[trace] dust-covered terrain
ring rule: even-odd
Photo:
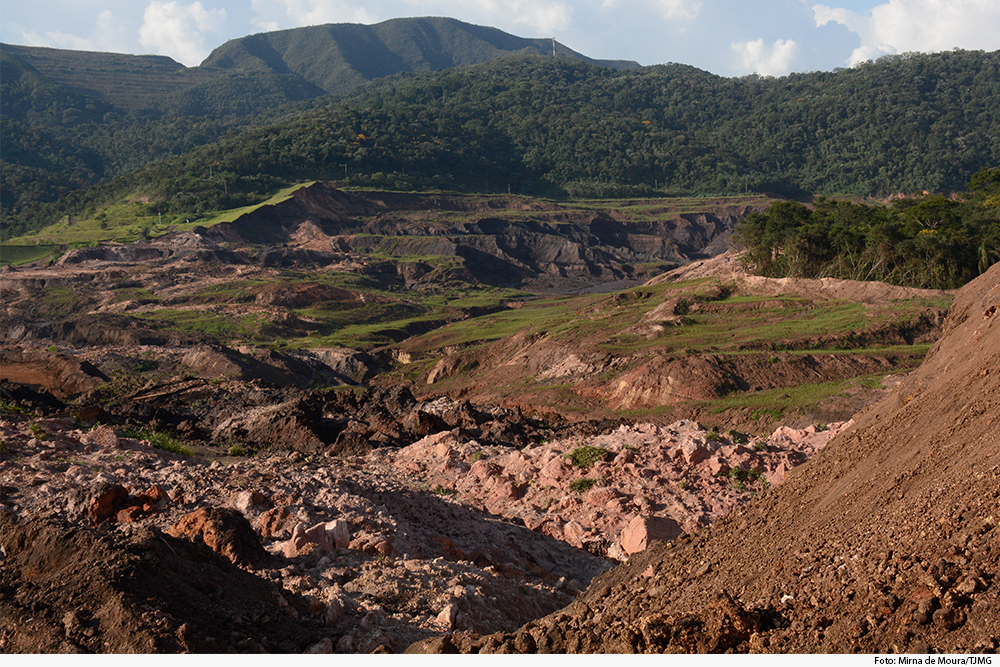
[[[486,198],[345,193],[319,183],[278,204],[214,225],[135,244],[102,244],[0,272],[0,466],[2,570],[0,648],[6,652],[370,652],[991,651],[999,646],[995,610],[997,464],[996,309],[1000,267],[954,294],[847,281],[763,279],[745,274],[733,254],[720,254],[745,206],[682,213],[654,201],[626,213],[502,197]]]

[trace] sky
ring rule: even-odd
[[[479,25],[494,27],[522,37],[551,37],[575,51],[594,58],[638,61],[641,65],[684,63],[724,76],[760,75],[780,76],[793,72],[828,71],[890,54],[960,49],[993,51],[1000,49],[1000,0],[825,0],[831,4],[816,4],[810,0],[364,0],[36,0],[4,3],[0,15],[0,39],[3,43],[79,50],[166,55],[188,66],[196,66],[225,41],[252,34],[326,23],[375,23],[399,17],[444,16]]]

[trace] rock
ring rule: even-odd
[[[712,475],[724,475],[729,472],[730,467],[728,463],[719,456],[713,456],[708,459],[707,464],[709,471]]]
[[[342,599],[338,596],[333,598],[329,601],[325,618],[325,627],[331,627],[336,624],[338,620],[342,617],[345,611],[345,605]]]
[[[445,626],[448,630],[452,630],[455,628],[458,615],[458,606],[455,604],[448,604],[438,615],[435,620],[441,625]]]
[[[245,517],[236,510],[229,508],[202,508],[187,515],[171,527],[167,533],[175,537],[185,537],[193,540],[199,537],[212,550],[224,556],[236,565],[252,565],[264,560],[267,556],[259,537]]]
[[[583,544],[583,537],[586,533],[586,529],[581,524],[576,521],[569,521],[563,528],[563,533],[565,541],[571,545],[578,548],[582,548]]]
[[[680,451],[684,461],[689,465],[695,465],[705,460],[710,456],[711,452],[704,442],[693,441],[686,441],[680,446]]]
[[[671,518],[650,516],[636,516],[623,531],[620,540],[621,546],[625,553],[631,555],[645,550],[653,540],[661,540],[668,541],[679,537],[683,532],[681,526]]]
[[[309,646],[304,653],[307,654],[328,654],[333,653],[333,645],[332,640],[328,638],[324,638],[318,642]]]
[[[104,449],[118,449],[120,446],[120,441],[114,430],[108,426],[100,426],[84,434],[80,438],[80,442],[86,445],[90,445]]]
[[[278,536],[287,530],[286,524],[291,517],[291,513],[287,507],[277,507],[265,512],[261,516],[258,523],[258,531],[262,537],[267,538]]]
[[[273,505],[268,498],[258,491],[250,491],[248,490],[235,493],[231,496],[228,506],[237,510],[246,515],[250,513],[270,509]]]
[[[326,524],[326,529],[329,541],[334,549],[347,549],[351,540],[351,535],[348,522],[341,520],[335,520]]]
[[[297,524],[293,530],[292,536],[283,548],[284,555],[290,558],[300,554],[308,544],[315,544],[317,548],[324,552],[328,552],[338,549],[348,548],[351,541],[349,526],[346,521],[340,520],[320,523],[308,528],[302,523]]]
[[[124,507],[129,495],[127,490],[119,484],[100,483],[96,488],[92,499],[86,511],[86,515],[91,525],[96,526],[116,516]]]

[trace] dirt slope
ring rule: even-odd
[[[818,456],[793,472],[789,481],[699,534],[654,547],[596,579],[585,593],[567,609],[526,625],[517,632],[480,637],[457,633],[412,646],[413,651],[511,652],[994,652],[1000,645],[1000,508],[1000,436],[995,425],[1000,416],[1000,263],[960,291],[945,325],[945,333],[922,366],[883,400],[858,415],[856,425],[831,442]]]

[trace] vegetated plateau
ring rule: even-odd
[[[597,63],[547,40],[527,40],[442,18],[362,26],[327,26],[235,39],[189,70],[167,60],[3,46],[3,243],[0,247],[0,525],[0,649],[9,652],[619,652],[991,652],[1000,647],[996,500],[1000,495],[996,422],[1000,225],[998,54],[960,52],[894,57],[831,73],[725,80],[687,67]]]

